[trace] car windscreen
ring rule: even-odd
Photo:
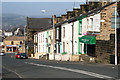
[[[26,53],[21,53],[21,55],[26,55]]]

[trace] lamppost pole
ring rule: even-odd
[[[53,19],[53,55],[55,61],[55,57],[54,46],[54,13],[52,17]]]
[[[24,53],[25,51],[25,30],[26,26],[24,26]]]
[[[117,65],[117,26],[116,22],[117,16],[117,7],[115,7],[115,65]]]

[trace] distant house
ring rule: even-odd
[[[2,35],[2,30],[0,28],[0,35]]]
[[[42,30],[44,27],[47,27],[51,25],[51,18],[31,18],[27,17],[27,40],[29,41],[33,41],[34,38],[32,34],[35,32]]]
[[[21,36],[25,34],[22,32],[25,32],[21,30],[23,29],[17,28],[14,32],[15,37],[17,35]]]
[[[4,31],[4,36],[7,37],[14,35],[13,34],[13,32],[9,31]]]
[[[51,23],[51,18],[31,18],[27,17],[27,41],[29,42],[27,46],[28,46],[29,50],[34,49],[34,46],[30,46],[29,43],[35,44],[34,43],[34,33],[38,32],[44,29],[45,28],[49,27],[50,26],[51,26],[52,21]]]
[[[0,52],[4,52],[4,43],[2,42],[0,42]]]
[[[19,51],[21,53],[25,52],[24,38],[24,36],[19,36],[21,37],[15,36],[10,36],[8,37],[3,40],[4,44],[4,47],[5,53],[14,53]]]
[[[18,27],[16,31],[14,31],[14,35],[17,35],[19,31],[20,27],[19,29]]]
[[[3,37],[2,33],[3,33],[1,29],[0,30],[0,43],[2,41],[2,37]]]

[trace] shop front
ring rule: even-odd
[[[86,54],[89,56],[95,57],[95,44],[96,44],[96,36],[89,36],[89,35],[85,35],[85,36],[79,37],[79,52],[82,53],[82,50],[83,50],[83,53]],[[82,48],[84,48],[82,49]],[[83,45],[83,46],[82,46]]]
[[[18,51],[18,45],[6,45],[6,53],[13,53]]]

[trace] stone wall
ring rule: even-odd
[[[114,43],[113,43],[114,42],[113,38],[110,40],[105,41],[105,40],[96,40],[96,56],[97,56],[97,62],[102,62],[102,63],[109,63],[109,56],[110,56],[110,54],[113,54],[114,51]],[[112,34],[111,37],[115,37]],[[113,40],[113,41],[112,40]]]
[[[115,30],[116,29],[112,29],[111,26],[111,18],[114,11],[113,5],[114,6],[116,6],[116,3],[115,3],[111,5],[107,7],[106,6],[103,10],[102,9],[100,13],[101,17],[101,20],[104,20],[104,22],[101,22],[101,28],[100,32],[101,30],[100,35],[97,35],[96,39],[99,40],[110,40],[110,34],[114,34]]]
[[[97,62],[102,62],[102,63],[110,63],[110,55],[115,54],[115,35],[113,34],[110,35],[110,40],[96,40],[96,56],[97,56]],[[117,45],[118,45],[118,56],[120,56],[120,31],[119,30],[117,35],[119,35],[117,36],[118,39],[117,39],[118,42]],[[119,59],[120,60],[120,59]],[[120,62],[120,61],[119,61]]]
[[[96,53],[97,59],[96,57],[97,60],[95,61],[105,63],[110,63],[110,55],[115,54],[115,38],[114,33],[115,35],[115,29],[112,29],[111,26],[111,18],[114,11],[113,5],[114,6],[115,6],[118,4],[116,3],[113,4],[107,7],[102,10],[101,9],[100,15],[101,13],[101,20],[104,20],[104,22],[101,22],[101,30],[100,34],[96,36]],[[118,46],[120,47],[120,41],[118,40]],[[118,39],[120,38],[119,32],[118,34]],[[119,52],[120,50],[118,50],[118,54]]]
[[[78,55],[71,55],[70,57],[70,61],[80,61],[80,56]]]

